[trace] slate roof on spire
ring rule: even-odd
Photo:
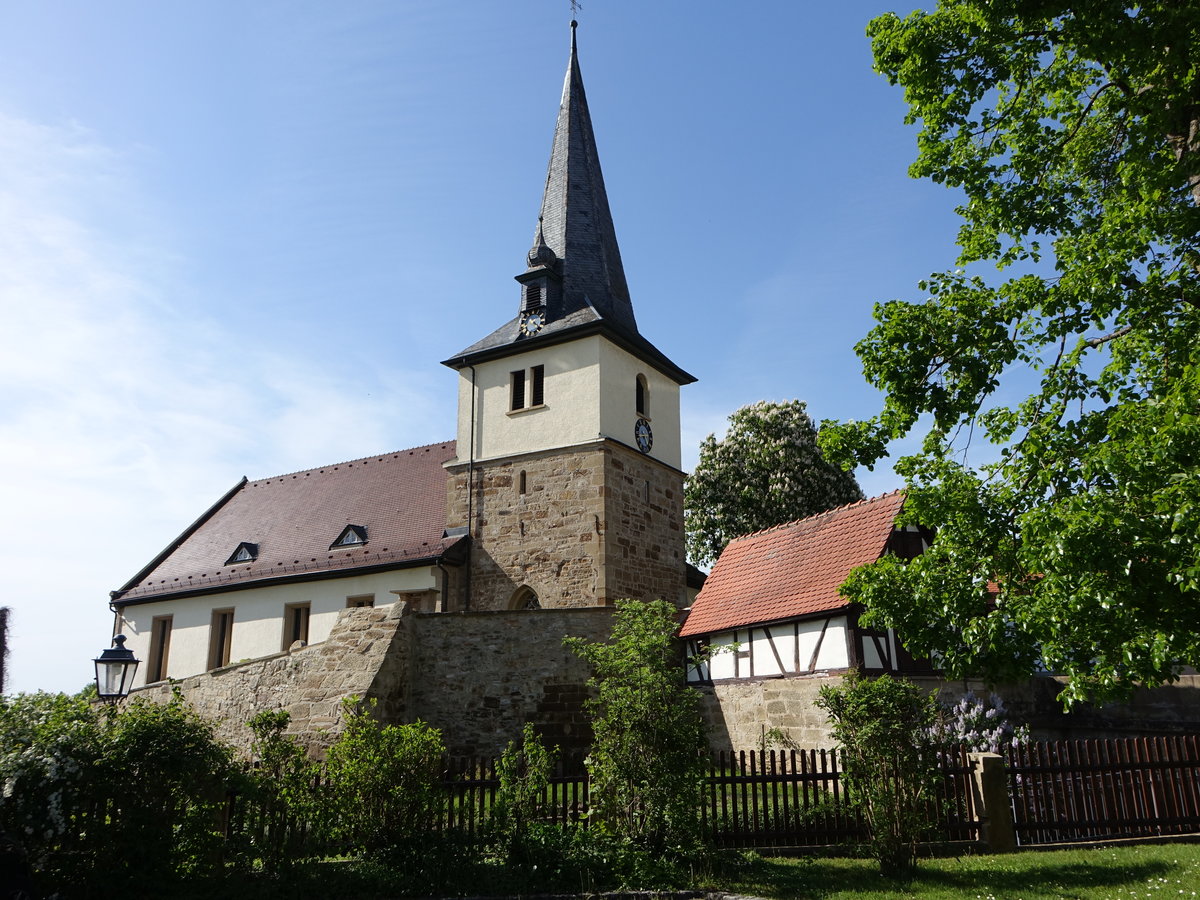
[[[541,238],[562,262],[563,294],[563,313],[567,315],[590,305],[602,316],[635,333],[637,328],[607,197],[578,58],[575,25],[573,21],[570,57],[561,99],[534,244]]]
[[[543,346],[600,331],[683,385],[697,380],[673,363],[638,332],[610,211],[578,59],[575,26],[572,21],[571,50],[556,125],[541,207],[528,260],[530,272],[543,265],[560,275],[563,295],[557,309],[551,309],[546,326],[535,337],[521,335],[519,314],[490,335],[443,362],[454,369],[535,345]]]

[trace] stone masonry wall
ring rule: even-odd
[[[1081,706],[1066,714],[1055,698],[1062,685],[1056,678],[1038,677],[1017,685],[999,686],[995,691],[1003,700],[1013,722],[1029,724],[1034,739],[1063,739],[1152,735],[1168,733],[1197,733],[1200,729],[1200,676],[1190,675],[1173,685],[1137,690],[1129,702]],[[758,748],[767,730],[777,728],[801,748],[831,747],[833,743],[825,715],[814,704],[821,686],[842,683],[842,675],[724,681],[701,687],[703,713],[709,728],[710,743],[714,750],[748,750]],[[949,682],[933,676],[915,676],[909,678],[927,691],[936,691],[943,705],[953,705],[970,689],[981,697],[989,693],[981,681]]]
[[[598,448],[524,455],[513,459],[476,464],[470,599],[471,610],[506,610],[519,587],[528,587],[536,593],[543,608],[596,606],[601,574],[596,557],[603,509],[604,457]],[[452,466],[448,487],[447,522],[450,528],[467,525],[467,466]],[[525,471],[526,492],[520,493],[520,472]],[[452,608],[462,608],[462,597]]]
[[[476,464],[470,608],[474,610],[506,610],[521,586],[535,591],[543,608],[606,606],[622,598],[663,598],[680,605],[685,602],[686,567],[684,558],[682,474],[611,441],[584,448],[539,453]],[[448,527],[462,527],[467,521],[467,466],[452,466],[448,487]],[[525,493],[520,492],[522,471],[525,476]],[[450,608],[462,608],[462,595]]]
[[[561,645],[564,636],[570,635],[592,640],[606,640],[611,630],[611,611],[604,608],[489,612],[415,617],[411,714],[441,729],[448,748],[455,754],[497,754],[520,733],[525,722],[532,722],[548,744],[570,750],[588,746],[591,734],[581,705],[587,696],[588,665]]]
[[[218,736],[237,747],[247,749],[251,735],[245,723],[259,710],[284,708],[292,715],[291,731],[315,753],[327,747],[342,724],[342,698],[352,696],[378,698],[380,714],[392,719],[403,719],[406,714],[411,622],[403,602],[379,608],[343,609],[326,642],[218,669],[176,682],[185,699],[202,715],[219,723]],[[172,685],[161,683],[135,691],[133,695],[166,702],[172,695]]]
[[[606,585],[608,599],[665,599],[681,607],[686,605],[686,571],[683,496],[683,474],[639,453],[614,445],[606,448],[605,516],[604,523],[607,530],[603,560],[607,572]]]
[[[385,607],[344,609],[326,642],[222,668],[182,680],[176,686],[199,713],[218,722],[220,738],[246,751],[251,735],[245,724],[260,709],[286,709],[293,717],[288,731],[300,738],[314,755],[326,749],[342,727],[342,698],[354,696],[376,698],[379,718],[391,722],[425,721],[442,730],[448,749],[457,754],[498,754],[531,721],[548,742],[570,750],[585,747],[591,738],[582,705],[587,696],[588,666],[561,644],[567,634],[601,641],[609,635],[612,612],[605,608],[444,614],[413,613],[410,605],[400,602]],[[165,702],[171,698],[172,686],[160,684],[136,691],[134,695]]]

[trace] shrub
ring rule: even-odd
[[[251,745],[253,764],[247,775],[247,795],[262,809],[263,819],[252,835],[252,850],[268,871],[275,871],[312,854],[315,844],[305,842],[304,825],[317,813],[317,800],[314,784],[319,770],[309,759],[303,747],[285,733],[291,716],[286,710],[263,710],[249,720],[248,725],[254,735]]]
[[[138,699],[121,708],[96,708],[83,696],[38,693],[0,700],[0,782],[3,786],[0,829],[23,844],[43,890],[67,896],[89,891],[98,871],[118,885],[133,875],[150,883],[165,884],[215,871],[222,865],[220,813],[234,769],[230,750],[215,738],[213,726],[199,717],[177,696],[164,705]]]
[[[1014,725],[1009,719],[1007,710],[1001,698],[994,693],[985,699],[979,698],[970,690],[964,697],[946,711],[938,726],[938,738],[947,745],[963,745],[971,752],[1006,753],[1013,745],[1027,742],[1030,736],[1028,725]]]
[[[704,773],[706,742],[697,693],[685,684],[684,668],[674,641],[676,609],[664,600],[647,602],[618,600],[610,641],[602,643],[567,637],[565,644],[592,665],[595,696],[587,701],[594,737],[587,763],[591,781],[591,822],[599,829],[657,857],[664,854],[679,856],[694,853],[699,837],[700,786]]]
[[[433,831],[442,803],[440,776],[445,749],[439,731],[422,722],[387,726],[373,718],[374,702],[358,703],[352,698],[345,700],[345,728],[327,754],[327,782],[322,817],[330,834],[350,849],[398,857],[420,865],[429,859],[423,852],[434,846]]]
[[[917,843],[932,825],[931,801],[939,779],[938,744],[934,727],[940,713],[936,698],[907,681],[885,675],[869,680],[852,671],[841,685],[822,687],[816,704],[828,714],[834,737],[844,750],[845,781],[852,798],[861,807],[870,832],[870,849],[883,875],[908,875],[916,861]]]
[[[530,723],[524,726],[521,745],[511,742],[497,763],[498,789],[489,824],[489,837],[494,850],[507,864],[519,866],[537,865],[545,855],[537,851],[547,846],[547,837],[536,828],[554,764],[554,756],[544,745]]]

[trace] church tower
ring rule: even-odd
[[[448,531],[471,536],[470,559],[450,609],[556,608],[612,605],[618,598],[663,599],[683,605],[686,586],[678,388],[695,380],[639,334],[611,218],[580,69],[573,21],[571,49],[541,207],[525,271],[517,276],[516,316],[484,338],[443,363],[459,371],[457,458],[449,463]]]

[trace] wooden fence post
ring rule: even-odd
[[[1017,849],[1012,812],[1007,789],[1007,775],[1003,756],[992,753],[969,753],[968,757],[972,771],[972,785],[974,805],[980,821],[980,839],[989,852],[998,853],[1010,852]]]

